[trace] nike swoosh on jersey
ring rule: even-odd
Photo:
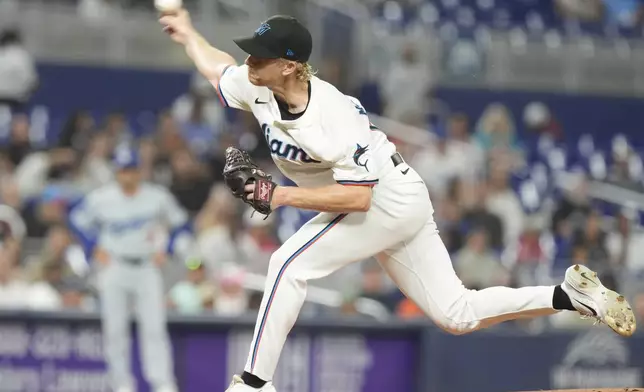
[[[404,175],[406,175],[408,173],[409,169],[408,167],[407,169],[406,169],[400,172]]]
[[[255,104],[267,104],[268,102],[259,101],[259,98],[256,98],[255,100]]]

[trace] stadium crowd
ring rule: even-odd
[[[67,226],[67,211],[88,191],[113,180],[112,153],[122,143],[138,146],[142,178],[166,186],[192,218],[199,258],[169,262],[167,306],[180,313],[212,312],[224,315],[238,315],[257,308],[262,294],[244,289],[245,274],[264,272],[271,253],[279,247],[278,213],[265,220],[252,214],[222,186],[223,150],[233,144],[242,146],[279,178],[256,125],[242,112],[231,122],[213,95],[213,90],[197,78],[191,91],[178,98],[172,108],[160,114],[154,131],[138,139],[133,137],[123,116],[116,112],[97,122],[82,110],[72,115],[62,129],[56,146],[45,149],[30,146],[29,117],[17,113],[12,117],[10,136],[0,155],[1,234],[0,269],[0,306],[6,308],[91,310],[99,306],[83,250]],[[470,119],[464,113],[442,111],[445,131],[432,146],[420,148],[402,143],[400,147],[425,180],[433,198],[436,219],[459,275],[467,287],[474,289],[498,285],[544,284],[556,279],[569,263],[585,263],[600,271],[606,283],[635,296],[640,315],[644,316],[643,289],[638,282],[644,268],[636,257],[644,243],[627,215],[621,214],[609,225],[587,195],[584,176],[579,176],[575,190],[560,197],[547,213],[534,214],[524,208],[520,195],[511,186],[512,173],[520,168],[524,159],[511,114],[500,104],[493,104],[480,119]],[[359,284],[340,284],[346,301],[339,313],[357,315],[353,300],[359,296],[374,299],[400,318],[422,317],[416,306],[396,291],[376,263],[369,259],[360,266]],[[32,242],[41,242],[40,252],[34,254]],[[554,325],[577,325],[572,319]]]
[[[285,238],[280,232],[280,213],[274,213],[265,220],[234,199],[222,183],[223,154],[228,145],[240,146],[284,183],[272,161],[254,117],[239,112],[232,116],[222,108],[211,85],[195,76],[190,91],[177,98],[171,108],[159,114],[153,129],[135,136],[123,114],[116,112],[99,119],[82,110],[72,113],[59,131],[56,143],[45,148],[31,143],[31,117],[17,109],[11,118],[8,136],[0,149],[0,308],[47,310],[60,309],[95,310],[98,305],[93,271],[98,268],[68,227],[68,211],[91,190],[114,180],[113,152],[124,143],[138,148],[142,179],[166,186],[192,218],[196,256],[187,260],[170,260],[165,264],[168,308],[183,314],[208,313],[235,316],[258,309],[261,293],[244,288],[248,274],[264,274],[270,256]],[[519,286],[559,282],[567,265],[581,262],[600,272],[604,283],[628,294],[644,321],[644,265],[637,256],[644,250],[644,237],[631,215],[621,212],[608,219],[589,196],[586,174],[575,175],[571,190],[551,198],[551,204],[537,209],[526,206],[526,197],[513,186],[513,176],[524,168],[529,155],[517,130],[517,117],[526,123],[521,126],[556,139],[567,131],[539,104],[522,114],[512,113],[501,103],[491,103],[479,118],[472,118],[432,96],[432,76],[420,62],[413,45],[407,45],[382,79],[367,81],[351,93],[359,98],[368,111],[423,129],[432,128],[438,137],[428,146],[417,146],[397,141],[401,153],[423,177],[431,193],[440,232],[460,277],[468,288],[477,289],[498,285]],[[351,273],[333,278],[329,287],[341,291],[345,304],[336,311],[311,307],[313,314],[358,316],[355,300],[360,297],[374,299],[399,318],[422,318],[421,311],[398,291],[373,260],[366,260]],[[642,185],[630,183],[626,159],[613,159],[607,179],[622,186],[636,188]],[[37,78],[28,74],[27,88],[16,97],[0,96],[0,102],[19,107]],[[584,325],[576,317],[553,317],[550,324],[560,327]],[[332,64],[324,64],[319,76],[339,84]],[[81,12],[90,15],[102,1],[80,1]],[[25,56],[23,52],[10,52],[0,40],[0,56]]]

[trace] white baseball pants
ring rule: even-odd
[[[365,213],[335,214],[321,213],[306,224],[274,253],[270,261],[265,289],[245,370],[264,380],[272,380],[282,348],[305,299],[308,280],[322,278],[350,263],[376,256],[381,265],[405,295],[415,302],[440,328],[455,334],[464,334],[508,320],[556,313],[552,306],[554,287],[528,287],[517,289],[498,287],[477,291],[466,289],[454,271],[449,255],[439,235],[433,217],[433,208],[425,185],[413,168],[403,175],[401,171],[410,167],[403,163],[389,171],[374,189],[371,209]]]

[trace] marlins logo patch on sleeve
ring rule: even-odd
[[[353,160],[355,164],[361,167],[364,167],[368,172],[369,170],[367,166],[368,162],[368,159],[363,159],[365,160],[361,161],[361,157],[368,151],[368,145],[364,146],[364,147],[357,143],[357,147],[355,152],[353,156]]]

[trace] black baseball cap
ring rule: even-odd
[[[296,18],[282,15],[276,15],[263,22],[251,37],[234,39],[234,42],[245,52],[254,57],[274,59],[282,58],[303,63],[308,61],[312,51],[312,38],[310,33],[306,27],[299,22]]]

